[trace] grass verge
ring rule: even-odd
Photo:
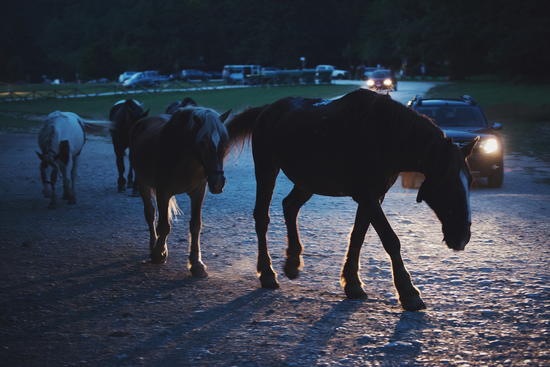
[[[0,131],[32,131],[41,125],[40,118],[45,116],[51,112],[57,110],[74,112],[88,119],[107,120],[109,111],[113,104],[120,99],[135,98],[141,102],[149,109],[151,115],[163,113],[167,105],[186,96],[191,97],[201,105],[213,108],[221,112],[231,109],[236,112],[246,107],[271,103],[278,99],[288,96],[297,96],[323,98],[329,98],[346,93],[357,88],[356,86],[346,85],[314,85],[310,86],[264,87],[257,87],[234,89],[207,90],[201,91],[108,96],[65,99],[44,99],[4,103],[0,104]]]

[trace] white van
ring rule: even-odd
[[[227,83],[232,84],[246,84],[246,79],[252,76],[259,76],[261,73],[261,65],[225,65],[223,69],[222,76],[223,80]]]

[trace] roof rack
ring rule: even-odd
[[[416,106],[421,106],[422,104],[422,97],[421,95],[417,95],[411,99],[407,104],[408,107],[412,106],[414,104],[418,105]]]
[[[468,103],[472,105],[477,105],[477,103],[471,96],[467,95],[464,95],[460,98],[463,100]]]

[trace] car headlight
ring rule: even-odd
[[[384,85],[387,86],[391,86],[392,84],[392,83],[391,79],[385,79],[383,82]]]
[[[374,86],[374,80],[370,79],[368,79],[366,83],[368,87]]]
[[[481,150],[482,151],[487,154],[493,153],[499,150],[500,148],[498,140],[494,138],[488,138],[490,139],[485,139],[480,142],[479,146]]]

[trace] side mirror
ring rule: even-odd
[[[491,124],[491,128],[495,130],[501,130],[502,128],[502,124],[498,122],[494,122]]]

